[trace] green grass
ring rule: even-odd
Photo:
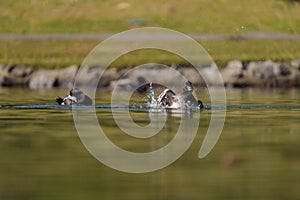
[[[215,61],[215,62],[219,63],[222,68],[227,62],[231,60],[254,61],[272,60],[275,61],[289,61],[296,58],[300,58],[300,48],[299,50],[300,41],[293,41],[289,40],[283,41],[273,41],[268,40],[264,41],[214,41],[202,42],[202,44]]]
[[[172,0],[168,1],[158,0],[154,1],[148,0],[143,1],[127,0],[130,8],[124,9],[118,9],[119,0],[107,0],[103,1],[91,0],[80,1],[78,0],[58,0],[40,1],[36,0],[26,1],[14,0],[8,1],[0,0],[0,33],[23,33],[27,34],[36,33],[109,33],[123,31],[133,27],[129,20],[144,18],[148,20],[147,26],[159,26],[176,30],[187,33],[208,33],[241,34],[256,31],[300,33],[300,16],[299,14],[300,4],[284,0],[251,0],[247,1],[233,0],[188,0],[176,1]]]
[[[200,34],[207,33],[233,35],[240,35],[253,32],[266,32],[300,34],[300,3],[296,1],[284,0],[251,0],[247,1],[233,0],[199,0],[165,1],[161,0],[153,1],[147,0],[143,1],[127,0],[129,7],[125,9],[119,9],[118,4],[123,1],[111,0],[100,1],[92,0],[58,0],[40,1],[36,0],[26,1],[14,0],[8,1],[0,0],[0,33],[25,34],[51,34],[62,33],[67,34],[90,33],[115,33],[137,27],[131,21],[137,19],[145,19],[139,26],[156,26],[173,29],[188,34],[198,33]],[[73,64],[80,64],[87,55],[98,43],[94,41],[46,41],[34,42],[0,41],[0,63],[29,65],[37,67],[57,68]],[[208,51],[216,62],[221,63],[222,67],[228,61],[233,59],[248,60],[264,60],[269,59],[286,61],[300,57],[300,41],[206,41],[201,43]],[[127,66],[136,65],[150,61],[161,62],[166,64],[186,62],[178,57],[151,51],[145,53],[137,52],[124,56],[112,64],[116,66]]]
[[[51,41],[29,42],[7,41],[2,41],[0,44],[0,52],[4,52],[0,56],[0,63],[13,64],[17,64],[38,67],[56,68],[63,67],[74,64],[80,64],[88,53],[98,43],[94,42],[85,42],[69,41],[57,42]]]
[[[74,64],[80,64],[89,53],[99,42],[87,41],[40,41],[30,42],[2,41],[0,44],[0,52],[4,52],[0,54],[0,63],[13,64],[17,64],[37,67],[58,68]],[[200,42],[200,43],[217,63],[222,67],[224,66],[226,62],[236,59],[241,60],[265,60],[270,59],[274,60],[289,61],[296,58],[300,58],[300,50],[299,52],[300,41],[268,41],[210,41]],[[127,67],[152,62],[164,63],[169,65],[175,63],[186,63],[185,60],[169,53],[156,50],[140,50],[122,56],[113,63],[112,64],[113,67]]]

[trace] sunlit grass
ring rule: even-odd
[[[218,0],[214,1],[202,0],[167,1],[159,0],[154,2],[149,0],[143,1],[128,0],[126,6],[120,7],[120,1],[115,0],[103,1],[89,0],[85,1],[67,0],[43,1],[32,0],[28,1],[0,1],[0,33],[27,34],[50,34],[107,33],[111,34],[137,27],[156,26],[173,29],[188,34],[200,34],[207,33],[233,35],[240,35],[258,31],[265,32],[300,34],[300,4],[295,0],[293,4],[288,0],[252,0],[248,1],[230,0]],[[57,68],[75,64],[79,65],[88,54],[99,42],[93,41],[32,41],[28,42],[8,41],[0,41],[0,63],[28,65],[38,67]],[[215,61],[223,65],[228,61],[233,59],[246,60],[264,60],[268,59],[279,60],[289,60],[300,57],[299,41],[203,41],[202,44]],[[177,56],[156,51],[134,52],[123,56],[111,65],[124,67],[142,64],[148,62],[158,62],[167,64],[187,62]]]
[[[92,49],[98,45],[98,42],[94,41],[42,41],[28,42],[2,41],[0,44],[0,63],[25,65],[37,67],[58,68],[75,64],[80,65]],[[270,59],[274,60],[287,61],[300,57],[300,41],[268,41],[205,41],[199,42],[215,61],[222,67],[229,61],[235,59],[247,61],[248,60],[265,60]],[[188,63],[182,58],[173,54],[162,51],[154,50],[142,50],[140,51],[136,51],[123,55],[110,65],[114,67],[128,67],[153,62],[170,65],[176,63],[184,64]]]
[[[119,7],[121,1],[114,0],[106,1],[89,0],[85,1],[67,0],[43,1],[31,0],[33,1],[0,1],[0,33],[23,33],[27,34],[36,33],[111,33],[123,31],[136,26],[159,26],[176,30],[187,33],[208,33],[241,34],[256,31],[300,33],[300,17],[299,13],[300,3],[291,3],[285,0],[251,0],[247,1],[231,0],[217,0],[213,1],[205,0],[197,0],[167,1],[159,0],[154,2],[149,0],[142,1],[126,0],[127,6]],[[145,23],[130,23],[136,19],[146,19]]]

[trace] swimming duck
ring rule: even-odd
[[[167,108],[174,108],[176,109],[185,107],[197,107],[201,109],[204,107],[202,101],[198,100],[196,100],[192,93],[193,91],[193,87],[191,82],[189,81],[187,81],[183,89],[183,92],[177,95],[170,89],[166,89],[159,95],[157,103],[158,107]]]
[[[58,97],[56,100],[56,102],[60,105],[92,105],[92,103],[93,103],[91,98],[83,93],[80,89],[76,88],[73,88],[70,92],[68,96],[64,98]]]

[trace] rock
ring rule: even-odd
[[[254,85],[264,87],[289,87],[295,85],[296,78],[295,73],[296,73],[291,66],[286,63],[278,62],[267,61],[263,62],[252,62],[248,65],[247,69],[247,73],[246,73],[249,79],[247,82],[249,82],[256,83],[252,85]]]
[[[292,73],[292,69],[288,64],[284,63],[276,63],[276,65],[274,65],[275,69],[275,72],[276,76],[280,76],[285,77],[290,76]]]
[[[102,75],[98,85],[98,88],[107,88],[110,84],[110,82],[116,80],[120,77],[120,72],[119,74],[116,68],[109,68],[107,69],[106,69],[104,73]]]
[[[298,86],[299,88],[300,84],[300,73],[297,73],[295,76],[295,86]]]
[[[256,86],[263,87],[287,87],[300,85],[300,59],[294,60],[290,63],[268,61],[258,62],[251,62],[247,64],[237,60],[229,62],[225,68],[221,71],[221,75],[224,81],[218,76],[219,70],[215,64],[201,68],[199,73],[194,67],[190,66],[173,65],[170,67],[158,64],[149,64],[134,68],[124,68],[120,70],[113,68],[109,68],[104,71],[104,67],[96,66],[87,66],[81,67],[78,71],[78,66],[74,65],[66,68],[53,70],[43,69],[34,70],[34,68],[14,65],[0,65],[0,86],[8,87],[17,86],[21,86],[33,88],[50,88],[55,87],[72,88],[75,81],[77,87],[96,87],[102,89],[112,89],[117,86],[122,90],[131,90],[140,86],[139,91],[145,91],[148,87],[144,85],[151,82],[173,88],[177,92],[181,92],[182,86],[186,80],[190,80],[195,85],[222,85],[236,87]]]
[[[76,86],[81,87],[91,87],[98,86],[98,80],[99,82],[100,75],[103,71],[104,68],[102,68],[99,66],[81,66],[78,71],[75,78]]]
[[[291,62],[291,66],[298,70],[300,70],[300,59],[295,59],[297,60],[292,60]]]
[[[46,70],[40,69],[42,70],[38,70],[33,73],[31,79],[30,77],[29,87],[32,89],[47,88],[58,87],[59,85],[58,75],[58,71],[56,70]]]
[[[73,86],[74,78],[78,68],[75,64],[67,68],[50,70],[41,69],[34,72],[31,77],[29,82],[29,86],[31,89],[46,88],[60,87],[67,88],[72,88]]]
[[[205,85],[205,82],[202,77],[199,73],[194,67],[190,66],[185,66],[183,67],[177,67],[176,70],[178,70],[182,75],[186,77],[186,79],[193,83],[193,85]]]
[[[78,67],[77,65],[73,65],[59,70],[58,71],[57,75],[58,87],[68,88],[72,88],[73,86],[76,73],[77,73]]]
[[[110,88],[112,89],[116,88],[118,90],[126,90],[130,91],[135,88],[137,88],[142,85],[146,83],[150,83],[151,82],[155,84],[159,84],[168,87],[176,87],[174,92],[178,92],[182,90],[182,85],[184,84],[185,80],[184,76],[174,69],[175,68],[170,67],[166,67],[163,65],[156,64],[152,65],[148,65],[145,67],[135,68],[124,73],[119,80],[118,80],[111,82]]]
[[[34,71],[32,67],[19,66],[15,65],[0,65],[0,85],[3,86],[9,87],[16,86],[27,86],[32,73]]]
[[[220,78],[223,78],[216,75],[220,74],[220,72],[215,64],[213,64],[210,66],[201,68],[201,74],[205,81],[207,85],[223,85],[224,83],[222,79]]]
[[[252,78],[263,79],[267,79],[272,78],[275,76],[274,69],[274,62],[270,61],[258,62],[250,62],[248,66],[247,67],[247,73],[248,77]]]
[[[32,74],[32,76],[30,80],[29,87],[34,89],[39,88],[50,88],[55,87],[72,88],[76,80],[76,86],[81,87],[90,87],[94,86],[103,88],[108,86],[112,80],[116,80],[119,76],[116,69],[109,69],[105,71],[102,75],[99,83],[97,82],[103,68],[96,66],[90,66],[82,67],[78,73],[78,66],[74,65],[69,67],[61,69],[55,70],[45,70],[41,69]]]
[[[234,61],[230,61],[225,68],[225,69],[221,70],[223,71],[221,72],[224,83],[225,84],[231,84],[236,81],[236,79],[242,78],[243,76],[243,65],[241,61],[235,60]]]
[[[275,62],[268,60],[269,61],[257,62],[251,62],[247,65],[239,61],[233,61],[229,62],[225,69],[221,71],[226,86],[243,87],[249,86],[272,87],[284,87],[294,85],[295,79],[294,72],[292,68],[286,63],[280,62]]]

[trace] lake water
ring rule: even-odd
[[[75,127],[71,110],[54,107],[45,107],[45,105],[55,105],[55,98],[66,94],[65,90],[33,90],[0,88],[0,154],[0,199],[50,199],[73,199],[129,199],[133,200],[152,199],[300,199],[300,173],[300,106],[300,89],[275,89],[271,90],[251,89],[227,89],[227,103],[228,107],[225,124],[221,136],[212,151],[203,159],[198,159],[198,153],[210,121],[211,109],[201,110],[201,122],[199,126],[197,135],[189,149],[177,160],[170,165],[160,170],[148,173],[135,174],[121,172],[110,168],[95,159],[82,144]],[[167,122],[163,132],[151,139],[135,139],[120,133],[120,129],[116,126],[110,109],[96,109],[96,115],[107,136],[117,145],[129,151],[138,152],[145,152],[160,148],[172,140],[180,122],[180,117],[167,114]],[[149,124],[149,112],[145,110],[135,110],[130,112],[134,121],[142,126]],[[96,104],[108,106],[110,102],[107,94],[97,94]],[[204,92],[198,95],[203,100],[204,104],[209,105],[209,95]],[[145,105],[145,101],[141,95],[135,99],[133,105]],[[40,105],[40,107],[30,108],[31,105]],[[30,107],[13,107],[17,105]],[[120,115],[125,111],[119,110]]]

